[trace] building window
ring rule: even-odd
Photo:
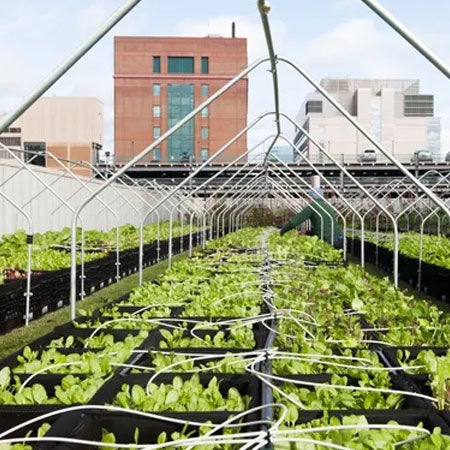
[[[161,73],[161,57],[159,56],[153,56],[153,73]]]
[[[209,157],[209,153],[208,148],[202,148],[201,151],[201,158],[202,162],[206,161]]]
[[[209,58],[207,57],[201,57],[201,73],[204,74],[208,74],[209,72]]]
[[[176,124],[194,109],[194,84],[168,84],[167,89],[167,124],[168,128],[172,128]],[[194,154],[194,119],[191,119],[169,137],[167,141],[167,153],[169,161],[185,161],[188,156]]]
[[[201,96],[204,97],[209,97],[209,85],[205,84],[202,84],[201,87]]]
[[[152,161],[155,162],[159,162],[161,159],[161,149],[157,147],[153,151]]]
[[[168,57],[168,73],[194,73],[194,57]]]
[[[153,84],[153,95],[156,96],[160,96],[161,92],[161,85],[159,84]]]
[[[14,137],[0,136],[0,143],[8,147],[9,146],[15,146],[20,147],[21,145],[21,137]]]
[[[201,130],[201,138],[204,139],[208,139],[209,135],[209,131],[208,127],[202,127]]]
[[[153,105],[153,117],[157,118],[161,116],[161,110],[160,105]]]
[[[209,116],[209,112],[208,107],[206,107],[201,110],[201,117],[206,118]]]
[[[46,163],[46,159],[45,155],[46,151],[46,144],[43,142],[24,142],[24,161],[28,164],[30,164],[45,167]]]
[[[323,111],[322,101],[307,101],[305,107],[305,114],[314,113],[322,113]]]
[[[5,130],[4,129],[4,133],[21,133],[21,128],[19,127],[10,127]]]
[[[161,135],[161,130],[159,126],[154,126],[153,129],[153,138],[155,138],[155,139],[160,137]]]
[[[412,117],[432,117],[434,114],[434,100],[433,95],[404,95],[404,115]]]

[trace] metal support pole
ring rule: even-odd
[[[360,0],[370,8],[383,20],[409,43],[441,72],[448,78],[450,78],[450,71],[449,66],[420,40],[405,26],[388,11],[384,8],[375,0]]]
[[[0,134],[15,121],[25,111],[63,75],[77,62],[133,8],[141,1],[139,0],[128,0],[120,7],[112,15],[94,34],[71,55],[59,66],[40,84],[34,90],[18,107],[4,118],[0,123]]]

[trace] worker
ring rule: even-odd
[[[343,244],[343,238],[342,231],[337,221],[335,211],[331,205],[323,199],[323,190],[319,187],[309,191],[308,194],[312,200],[308,206],[294,216],[289,222],[284,225],[280,231],[281,237],[287,232],[295,228],[307,220],[311,221],[311,229],[309,234],[317,236],[321,239],[323,230],[323,238],[326,242],[331,243],[337,248],[342,248]],[[333,243],[331,241],[331,236],[333,232]],[[332,230],[333,223],[333,231]]]

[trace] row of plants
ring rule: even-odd
[[[27,347],[9,359],[11,367],[9,371],[15,378],[19,390],[25,378],[37,373],[71,374],[84,380],[101,379],[96,392],[92,392],[92,386],[88,390],[90,399],[73,403],[88,403],[100,394],[100,402],[138,411],[224,411],[244,411],[255,397],[248,392],[247,383],[240,382],[226,385],[221,369],[207,381],[195,375],[185,379],[171,376],[170,380],[148,384],[148,375],[140,383],[133,383],[134,376],[139,376],[136,361],[149,344],[158,348],[195,347],[253,348],[256,344],[253,325],[229,317],[248,308],[255,312],[261,310],[261,291],[258,285],[259,276],[251,264],[243,264],[240,278],[235,269],[222,268],[224,253],[210,255],[208,263],[203,263],[199,256],[189,261],[175,264],[156,282],[146,284],[135,290],[128,299],[105,307],[95,312],[82,311],[84,316],[75,322],[72,329],[66,326],[64,330],[55,331],[48,339],[40,339],[35,346]],[[242,286],[233,287],[238,282],[249,287],[248,305],[238,310],[234,301],[225,302],[220,308],[221,295],[237,296],[242,290]],[[22,390],[26,392],[27,387],[41,393],[39,398],[44,399],[42,405],[53,405],[62,404],[53,400],[53,391],[44,385],[44,392],[31,378]],[[101,393],[108,383],[116,383],[115,394],[102,400]],[[229,255],[238,271],[240,255],[233,250]],[[125,380],[119,380],[117,372],[128,366],[129,374]],[[102,437],[103,442],[111,442],[112,432],[104,432]],[[209,295],[211,304],[197,305],[203,302],[204,295]],[[188,308],[195,308],[197,316],[194,321]],[[224,367],[233,363],[226,361],[233,357],[224,355]],[[169,438],[162,432],[157,441],[162,442]],[[143,331],[144,323],[148,325],[149,333]],[[29,399],[28,405],[35,403],[34,399]],[[106,322],[112,322],[112,327],[105,326]],[[168,320],[178,318],[176,324]],[[69,383],[64,378],[64,386]]]
[[[422,234],[422,261],[444,268],[450,269],[450,240],[447,236],[441,235]],[[420,253],[420,233],[410,231],[399,233],[399,253],[414,259],[419,259]],[[381,232],[377,233],[369,231],[365,231],[365,241],[393,251],[394,245],[394,234],[391,232]]]
[[[70,251],[71,229],[67,227],[59,231],[49,231],[42,233],[34,233],[33,239],[32,272],[48,271],[54,271],[65,268],[70,267]],[[28,250],[27,245],[27,233],[23,230],[18,230],[14,233],[2,235],[0,239],[0,284],[5,280],[23,277],[27,267]],[[86,262],[101,258],[117,248],[116,232],[115,228],[108,231],[84,230],[84,254],[77,253],[77,261],[80,265],[82,258]],[[137,248],[139,244],[139,229],[131,224],[119,226],[119,247],[120,251]],[[158,239],[158,223],[152,223],[144,226],[144,243],[151,243]],[[159,238],[166,241],[169,237],[169,221],[164,221],[159,224]],[[187,231],[187,227],[182,227],[181,222],[173,222],[173,236],[179,236]],[[81,245],[82,230],[77,228],[77,247]]]
[[[205,252],[175,264],[155,282],[141,285],[126,299],[93,312],[86,311],[73,327],[60,330],[17,354],[8,372],[18,378],[15,368],[24,362],[31,363],[42,355],[50,355],[47,365],[79,353],[75,362],[97,359],[99,368],[89,375],[71,371],[73,377],[100,378],[105,380],[88,402],[122,408],[130,412],[177,413],[189,424],[201,422],[204,427],[161,425],[152,437],[148,435],[148,426],[139,426],[135,416],[115,427],[108,423],[95,439],[104,443],[121,442],[137,446],[153,442],[160,444],[180,448],[190,444],[201,449],[235,449],[255,439],[267,439],[267,433],[246,426],[244,422],[261,418],[261,412],[253,413],[253,406],[261,405],[259,379],[270,382],[278,404],[269,438],[275,448],[322,448],[321,442],[352,448],[396,448],[399,444],[410,449],[445,449],[450,443],[433,422],[421,424],[424,420],[418,416],[410,419],[414,427],[405,428],[405,418],[392,412],[399,408],[405,416],[425,402],[412,402],[402,376],[393,375],[382,355],[392,345],[390,332],[408,326],[411,320],[419,331],[413,335],[414,345],[448,345],[447,317],[438,310],[392,288],[388,281],[371,277],[356,267],[342,265],[342,253],[314,238],[289,234],[282,238],[275,232],[270,234],[267,248],[263,238],[269,233],[261,229],[245,229],[208,244]],[[210,420],[219,423],[243,413],[239,428],[215,431],[214,438],[208,438]],[[277,334],[273,348],[265,348],[271,332]],[[258,362],[270,360],[270,372],[263,371]],[[384,418],[370,416],[377,409],[384,412]],[[426,334],[432,325],[434,329],[431,336]],[[141,332],[145,322],[149,331]],[[321,422],[311,421],[322,415]],[[123,428],[130,428],[125,438]]]
[[[280,327],[294,327],[301,328],[303,332],[293,338],[279,338],[279,344],[287,348],[291,346],[289,340],[298,345],[304,340],[308,341],[341,343],[348,347],[352,347],[369,344],[375,332],[377,340],[388,345],[425,345],[450,346],[450,316],[429,301],[416,298],[394,287],[388,278],[380,278],[372,276],[356,265],[350,265],[331,267],[323,265],[314,268],[288,267],[280,268],[277,275],[279,282],[275,289],[276,294],[275,305],[278,309],[290,308],[293,318],[286,317],[280,322]],[[295,325],[295,319],[310,317],[309,322]]]
[[[369,275],[358,266],[334,264],[333,249],[329,249],[328,264],[309,265],[302,251],[302,241],[309,238],[291,233],[281,239],[274,233],[269,240],[271,250],[277,251],[285,244],[289,246],[289,258],[297,263],[273,265],[273,302],[276,309],[276,324],[272,325],[276,335],[274,344],[283,350],[274,353],[271,360],[272,375],[263,375],[263,381],[272,388],[275,400],[285,406],[283,431],[274,438],[275,448],[322,448],[319,442],[342,445],[346,448],[394,448],[401,443],[404,448],[431,448],[446,449],[450,444],[450,436],[441,435],[440,428],[428,424],[430,431],[406,431],[394,420],[375,429],[369,427],[368,420],[379,409],[387,420],[396,416],[394,411],[399,408],[406,412],[411,408],[434,408],[433,417],[437,418],[435,424],[445,424],[436,407],[442,407],[441,395],[433,390],[436,401],[431,404],[411,393],[415,387],[403,373],[398,377],[380,356],[395,345],[434,346],[449,346],[450,317],[428,302],[419,300],[394,288],[387,278],[381,279]],[[441,367],[442,378],[450,379],[450,371]],[[429,385],[433,385],[433,371],[427,371]],[[298,245],[300,256],[297,260],[293,249]],[[352,429],[342,424],[366,425]],[[324,418],[308,422],[311,415]],[[413,425],[423,427],[422,418]],[[414,364],[422,365],[421,360],[415,360]],[[302,259],[306,264],[298,264]]]

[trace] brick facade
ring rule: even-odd
[[[162,134],[168,130],[167,109],[168,102],[167,93],[169,84],[190,84],[194,86],[194,104],[195,108],[207,98],[201,95],[201,85],[209,85],[209,97],[247,66],[247,39],[210,37],[200,38],[168,37],[115,37],[114,54],[114,85],[115,153],[117,161],[125,162],[151,144],[154,140],[153,130],[155,126],[160,128]],[[201,160],[201,148],[207,148],[210,156],[246,126],[247,122],[248,96],[248,79],[243,79],[210,106],[207,117],[202,117],[200,113],[196,116],[194,123],[194,153],[197,161]],[[168,57],[194,57],[194,73],[168,73]],[[248,146],[244,135],[224,153],[224,159],[228,160],[244,152]],[[161,145],[161,162],[168,161],[167,142]],[[160,56],[160,73],[154,73],[153,56]],[[201,57],[207,57],[209,64],[208,73],[202,73]],[[153,84],[161,84],[160,96],[153,95]],[[160,117],[153,117],[153,106],[160,106]],[[201,138],[201,127],[208,127],[208,138]],[[149,161],[153,159],[150,155],[144,160]]]

